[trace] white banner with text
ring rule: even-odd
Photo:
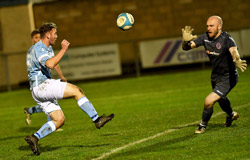
[[[118,44],[107,44],[103,45],[100,45],[83,47],[71,48],[69,49],[59,63],[64,76],[69,80],[77,80],[93,78],[104,77],[110,76],[121,75],[121,67],[118,46]],[[59,78],[58,77],[57,73],[53,71],[51,76]],[[56,54],[58,51],[54,53]]]

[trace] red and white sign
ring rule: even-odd
[[[173,39],[166,39],[158,40],[146,41],[140,42],[140,49],[142,64],[143,68],[146,68],[164,66],[175,65],[192,63],[209,61],[205,51],[203,47],[196,48],[188,51],[184,51],[182,48],[182,39],[180,38],[175,38]]]

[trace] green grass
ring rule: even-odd
[[[228,96],[233,107],[240,114],[240,118],[233,123],[232,127],[227,128],[223,126],[225,119],[225,114],[213,117],[211,119],[206,133],[199,135],[195,135],[194,132],[196,125],[181,126],[200,120],[203,107],[203,102],[206,96],[211,92],[210,77],[210,70],[198,70],[200,71],[179,72],[125,79],[108,81],[76,84],[82,88],[87,96],[91,101],[100,115],[104,113],[115,113],[115,118],[103,128],[98,131],[87,115],[81,111],[74,100],[60,100],[59,102],[64,112],[66,119],[63,132],[55,132],[43,139],[39,141],[39,145],[41,153],[38,157],[33,155],[29,147],[24,140],[26,136],[35,133],[46,121],[46,116],[42,113],[32,115],[32,126],[25,125],[23,108],[35,105],[29,90],[19,90],[7,93],[0,93],[0,159],[91,159],[96,158],[112,150],[171,129],[175,130],[144,142],[132,145],[119,151],[109,155],[105,158],[110,160],[123,159],[133,160],[144,159],[150,160],[159,159],[195,159],[199,160],[214,159],[250,159],[250,136],[249,132],[250,126],[250,105],[238,108],[238,106],[250,103],[250,70],[240,74],[239,84],[232,90]],[[216,103],[214,110],[215,114],[222,111]]]

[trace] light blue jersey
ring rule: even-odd
[[[33,45],[31,46],[27,53],[26,61],[27,63],[28,78],[29,80],[31,91],[32,89],[32,88],[39,85],[48,79],[51,79],[51,74],[50,70],[45,64],[47,60],[54,56],[54,54],[53,50],[51,46],[48,47],[40,41]]]

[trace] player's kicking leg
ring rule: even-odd
[[[42,110],[39,105],[35,105],[37,106],[26,108],[24,108],[25,118],[25,122],[28,124],[26,125],[31,125],[31,116],[33,113],[37,113],[42,112]]]
[[[213,107],[214,103],[220,99],[220,96],[213,92],[211,92],[206,98],[204,104],[204,108],[202,116],[202,120],[200,124],[199,124],[197,129],[195,131],[196,134],[204,133],[206,129],[207,124],[211,117],[213,113]]]
[[[75,98],[80,109],[84,111],[92,120],[95,124],[96,128],[99,129],[105,125],[108,122],[114,118],[114,114],[111,114],[108,116],[103,115],[99,117],[93,105],[92,104],[84,94],[82,90],[78,87],[72,84],[68,83],[67,84],[64,93],[63,99],[64,98]]]

